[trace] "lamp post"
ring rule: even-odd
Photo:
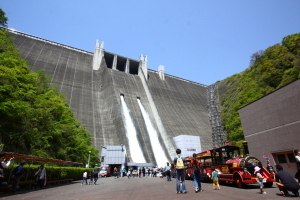
[[[87,168],[89,168],[90,158],[91,151],[87,152],[89,153],[88,161]]]

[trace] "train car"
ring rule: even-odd
[[[244,154],[246,155],[241,155],[240,152],[241,148],[237,146],[233,145],[226,145],[198,154],[198,159],[203,163],[203,159],[211,160],[210,162],[204,163],[202,169],[202,180],[209,180],[213,169],[218,169],[219,173],[219,182],[221,183],[230,182],[234,183],[238,187],[243,187],[247,184],[252,184],[257,182],[257,179],[254,173],[254,167],[258,166],[262,169],[262,174],[265,178],[265,187],[271,187],[275,181],[275,173],[273,167],[268,164],[268,166],[263,166],[260,160],[254,157],[250,156],[248,151],[247,142],[244,142]]]

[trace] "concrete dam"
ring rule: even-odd
[[[176,146],[172,137],[183,135],[200,136],[202,151],[213,148],[212,137],[212,129],[208,109],[207,86],[180,78],[165,74],[162,66],[156,71],[148,69],[146,55],[141,55],[138,61],[105,51],[103,43],[97,41],[94,53],[82,50],[17,31],[10,30],[13,40],[23,59],[27,60],[29,66],[33,71],[44,70],[51,80],[51,84],[64,94],[70,108],[74,112],[74,116],[84,125],[91,134],[93,145],[101,151],[102,146],[123,144],[126,148],[128,162],[135,162],[133,156],[138,150],[148,163],[158,164],[154,152],[157,147],[153,147],[152,138],[154,133],[150,133],[145,122],[145,116],[141,113],[140,103],[147,113],[157,135],[159,144],[168,160],[164,162],[171,161],[175,154]],[[133,132],[126,130],[121,99],[126,103],[136,133],[134,137],[128,135]],[[134,138],[135,136],[140,149],[130,148],[130,143]],[[182,66],[184,70],[188,70],[188,66]]]

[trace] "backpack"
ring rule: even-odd
[[[176,168],[179,169],[184,169],[184,166],[183,161],[181,156],[179,156],[181,157],[177,156]]]

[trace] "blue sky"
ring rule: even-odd
[[[281,41],[283,37],[300,32],[300,0],[194,0],[78,0],[0,0],[0,7],[5,11],[8,18],[8,27],[16,30],[87,51],[93,52],[96,39],[104,41],[104,49],[112,53],[138,60],[140,54],[146,54],[148,58],[148,68],[158,70],[159,65],[165,65],[165,73],[203,84],[209,85],[243,71],[249,66],[250,56],[257,51],[265,49]]]

